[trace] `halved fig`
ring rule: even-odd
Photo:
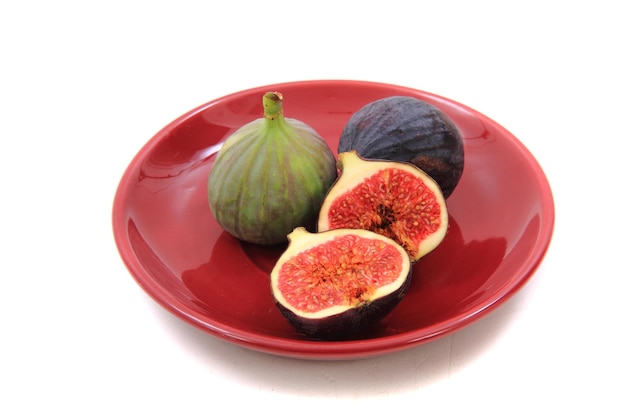
[[[355,150],[338,154],[339,177],[330,189],[321,207],[318,222],[318,231],[343,228],[369,230],[388,237],[400,244],[408,253],[413,263],[436,248],[444,238],[448,229],[448,211],[444,196],[437,182],[422,170],[409,163],[396,161],[364,159]]]
[[[411,280],[412,263],[405,250],[393,240],[373,232],[359,229],[337,229],[319,233],[313,233],[300,226],[288,235],[289,244],[271,271],[271,291],[278,309],[294,327],[306,335],[327,339],[342,339],[361,331],[380,320],[392,311],[404,296]]]

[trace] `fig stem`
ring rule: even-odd
[[[274,120],[277,118],[282,118],[283,111],[282,110],[282,104],[283,98],[281,93],[277,92],[267,92],[263,97],[264,115],[265,119],[270,120]]]

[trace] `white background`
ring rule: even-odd
[[[0,416],[223,415],[289,415],[295,413],[322,415],[532,415],[625,415],[624,387],[626,346],[623,336],[626,305],[624,173],[625,113],[624,15],[618,1],[414,1],[319,1],[307,3],[280,1],[56,1],[3,2],[0,8],[1,265],[0,320]],[[232,345],[192,328],[162,309],[143,292],[124,267],[114,244],[111,227],[112,200],[120,177],[134,155],[160,128],[197,105],[239,90],[277,82],[330,78],[375,81],[403,85],[449,97],[488,115],[516,135],[537,158],[551,183],[556,204],[556,225],[550,250],[531,281],[506,304],[470,327],[429,344],[377,358],[337,362],[302,361],[262,354]]]

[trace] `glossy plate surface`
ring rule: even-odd
[[[227,341],[256,350],[286,356],[315,359],[344,359],[377,355],[411,347],[460,329],[492,310],[518,290],[531,276],[541,261],[549,245],[554,225],[554,204],[549,184],[536,160],[520,142],[501,126],[483,115],[459,103],[421,91],[399,86],[357,81],[302,81],[261,87],[240,92],[212,101],[185,114],[162,129],[140,150],[123,175],[113,203],[113,231],[121,257],[135,280],[152,298],[181,319]],[[206,184],[214,159],[222,141],[241,125],[262,116],[261,97],[267,91],[283,92],[285,116],[304,121],[318,131],[335,151],[343,127],[354,112],[373,100],[393,95],[414,96],[436,105],[455,121],[463,135],[466,153],[465,171],[457,188],[449,199],[450,229],[443,243],[414,267],[414,277],[409,292],[395,310],[370,332],[356,340],[333,342],[313,340],[301,336],[289,325],[274,306],[269,288],[269,274],[283,247],[260,247],[242,243],[224,232],[212,217],[208,205]]]

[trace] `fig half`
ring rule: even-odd
[[[331,187],[323,202],[318,219],[318,231],[343,228],[369,230],[391,238],[401,245],[408,253],[412,261],[415,262],[436,248],[444,238],[448,229],[448,212],[445,198],[437,182],[421,169],[407,162],[364,159],[355,150],[338,154],[339,177]]]
[[[313,234],[300,226],[288,235],[289,244],[271,271],[271,291],[278,309],[294,327],[306,335],[327,339],[342,339],[359,332],[379,321],[390,312],[404,296],[411,280],[412,264],[406,251],[392,239],[367,230],[355,229],[338,229]]]

